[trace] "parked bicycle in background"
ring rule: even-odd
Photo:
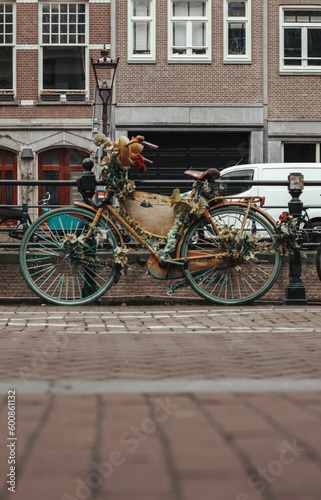
[[[0,240],[7,243],[10,242],[22,240],[25,230],[25,224],[28,228],[32,222],[28,212],[24,213],[23,208],[18,207],[4,206],[0,206]],[[38,207],[43,207],[48,206],[50,199],[50,194],[51,193],[47,192],[42,200],[37,203]]]

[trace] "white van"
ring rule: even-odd
[[[235,166],[227,168],[221,171],[221,181],[228,180],[278,181],[287,181],[289,173],[302,173],[305,181],[321,181],[321,164],[315,163],[270,163],[268,164],[251,164]],[[291,197],[287,186],[265,186],[237,185],[227,184],[224,192],[224,196],[258,196],[265,197],[265,204],[263,208],[275,221],[279,221],[279,215],[284,211],[288,211],[288,203]],[[316,227],[321,227],[321,185],[319,186],[305,186],[300,198],[306,209],[313,226]]]

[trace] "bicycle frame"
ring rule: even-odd
[[[141,248],[146,249],[150,255],[147,262],[148,273],[158,279],[184,279],[169,286],[168,293],[181,287],[189,285],[199,295],[210,302],[227,305],[248,303],[258,298],[268,291],[277,279],[282,263],[277,245],[277,228],[275,222],[261,208],[265,201],[259,197],[220,197],[214,183],[219,177],[219,171],[214,168],[202,172],[191,170],[184,172],[194,179],[193,191],[182,195],[177,188],[170,197],[135,191],[134,182],[127,177],[127,172],[132,166],[142,173],[146,168],[141,155],[144,139],[141,135],[131,141],[122,136],[116,144],[104,137],[98,137],[98,142],[104,141],[106,152],[112,151],[105,161],[107,167],[101,172],[107,187],[105,196],[98,206],[86,197],[88,190],[84,189],[83,202],[75,202],[73,207],[61,208],[43,215],[27,231],[20,248],[20,266],[23,275],[31,289],[41,298],[56,304],[84,304],[99,299],[122,276],[127,275],[131,268],[127,254],[129,249],[124,244],[128,237],[133,238]],[[118,198],[120,209],[111,203],[114,195]]]
[[[74,202],[74,205],[96,212],[96,216],[92,224],[94,228],[101,216],[108,221],[109,225],[111,225],[115,231],[121,245],[124,244],[123,238],[117,226],[105,211],[110,213],[133,237],[155,257],[158,263],[163,263],[162,259],[154,248],[147,243],[135,230],[119,213],[109,202],[112,193],[108,191],[102,202],[102,204],[98,209],[83,202]],[[224,206],[240,206],[246,208],[246,217],[244,217],[240,231],[240,235],[242,235],[247,219],[248,214],[250,209],[260,213],[271,225],[275,226],[275,220],[254,204],[258,203],[262,206],[264,202],[261,197],[235,197],[227,199],[222,197],[209,200],[210,207],[204,211],[204,215],[208,222],[211,224],[216,235],[219,235],[219,230],[210,216],[209,212],[214,209]],[[180,256],[182,243],[187,232],[190,226],[186,226],[183,224],[180,232],[182,233],[176,244],[175,257],[165,263],[176,265],[183,265],[183,260]],[[197,259],[200,257],[190,257],[190,260]],[[222,245],[227,249],[226,243],[222,242]],[[89,237],[91,232],[91,228],[86,236]],[[218,200],[223,200],[219,203],[217,203]]]

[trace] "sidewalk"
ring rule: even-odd
[[[176,305],[160,307],[118,307],[68,308],[27,306],[0,307],[0,392],[0,469],[3,477],[10,472],[9,458],[16,461],[11,478],[16,490],[14,496],[3,479],[0,484],[0,500],[174,500],[319,500],[321,488],[321,369],[320,359],[321,307],[259,307],[225,308]],[[16,422],[15,436],[8,436],[8,389],[15,390]]]

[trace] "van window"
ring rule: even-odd
[[[241,170],[237,172],[232,172],[222,175],[221,178],[223,180],[253,180],[254,174],[254,170],[250,169],[245,170]],[[250,189],[251,189],[252,185],[250,183],[249,185],[245,184],[240,185],[234,184],[227,184],[222,196],[231,196],[238,195]]]

